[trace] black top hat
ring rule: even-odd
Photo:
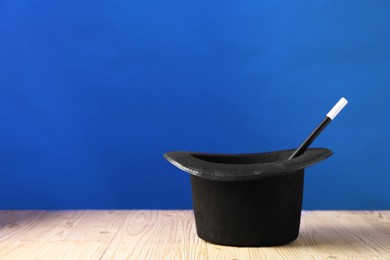
[[[333,154],[329,149],[321,148],[308,149],[303,155],[290,160],[287,158],[292,154],[294,150],[287,150],[263,153],[243,154],[218,154],[190,152],[169,152],[163,155],[167,160],[180,169],[193,175],[206,179],[218,181],[234,181],[253,180],[267,178],[284,174],[306,168],[316,163],[329,157]]]
[[[215,154],[188,152],[170,152],[163,155],[167,160],[182,170],[190,173],[191,179],[194,211],[197,233],[200,238],[212,243],[235,246],[271,246],[283,244],[293,241],[298,236],[299,231],[303,191],[304,169],[332,155],[330,150],[323,148],[307,149],[304,154],[293,159],[287,160],[294,150],[288,150],[272,152],[251,154]]]

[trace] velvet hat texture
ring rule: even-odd
[[[304,169],[329,157],[333,154],[329,149],[321,148],[307,149],[304,154],[296,158],[287,160],[294,150],[288,150],[250,154],[218,154],[187,152],[170,152],[163,155],[167,160],[180,169],[190,174],[193,204],[197,233],[200,238],[211,243],[233,246],[274,246],[288,243],[296,239],[299,233],[304,181]]]

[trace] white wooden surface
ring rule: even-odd
[[[0,259],[160,259],[342,259],[390,259],[390,211],[303,211],[300,234],[299,238],[293,243],[283,246],[268,248],[242,248],[214,245],[200,240],[196,234],[195,225],[192,211],[98,211],[0,211]]]

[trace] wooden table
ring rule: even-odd
[[[141,211],[135,210],[107,211],[83,210],[81,211],[0,211],[0,259],[160,259],[294,259],[390,259],[390,211],[303,211],[300,237],[292,243],[284,246],[268,248],[246,248],[230,247],[210,244],[199,239],[196,234],[193,211]]]

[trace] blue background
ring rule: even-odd
[[[95,1],[1,0],[0,9],[0,209],[136,208],[169,209],[191,208],[191,193],[188,175],[175,168],[162,158],[164,152],[176,150],[229,153],[245,153],[269,151],[297,147],[342,95],[351,101],[346,108],[315,142],[312,147],[327,147],[334,151],[333,157],[306,170],[304,209],[390,209],[389,103],[390,91],[390,1],[353,0],[275,1],[167,0]]]

